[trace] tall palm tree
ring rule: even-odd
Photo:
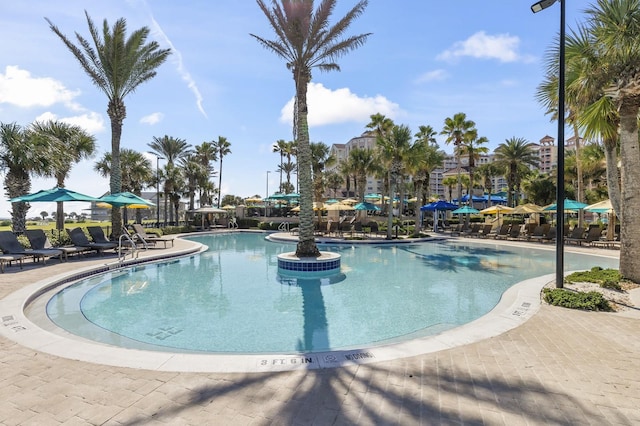
[[[377,113],[370,116],[370,122],[366,125],[366,129],[370,129],[370,134],[376,137],[376,143],[378,147],[384,141],[388,138],[395,124],[391,119],[380,113]],[[390,161],[392,159],[388,156],[382,155],[382,151],[378,148],[376,154],[380,162],[379,178],[384,180],[384,191],[391,200],[394,197],[389,192],[392,186],[390,173],[391,167]],[[392,205],[390,201],[389,206],[382,205],[386,210],[387,214],[392,214]]]
[[[520,193],[520,188],[523,177],[529,172],[528,166],[538,166],[538,157],[533,148],[533,144],[523,138],[512,137],[499,145],[494,151],[496,158],[496,165],[504,169],[508,185],[508,206],[515,206],[515,195]]]
[[[177,181],[172,181],[171,178],[178,178],[179,174],[175,169],[175,162],[178,160],[191,153],[191,145],[182,139],[171,137],[166,135],[162,137],[153,137],[153,141],[147,144],[153,151],[154,155],[164,157],[167,161],[163,175],[165,176],[164,185],[164,203],[165,221],[168,215],[170,222],[173,222],[173,210],[168,210],[168,204],[171,198],[171,194],[174,194],[176,189],[181,187]]]
[[[22,127],[15,123],[0,123],[0,171],[4,171],[4,186],[6,197],[12,198],[27,194],[31,191],[31,174],[42,176],[46,172],[51,169],[52,161],[55,157],[52,146],[47,139],[30,137],[28,133]],[[30,205],[24,202],[12,203],[12,231],[17,232],[23,232],[26,228],[26,215]]]
[[[367,176],[373,174],[379,166],[378,165],[373,150],[366,148],[356,148],[349,151],[349,155],[348,162],[352,171],[356,178],[356,183],[357,199],[363,203],[364,199],[366,186]]]
[[[30,132],[36,137],[41,137],[47,139],[58,148],[53,151],[58,154],[55,163],[55,167],[46,174],[55,177],[58,187],[64,187],[66,178],[68,177],[73,164],[92,157],[96,149],[96,141],[94,136],[89,134],[85,130],[78,126],[58,121],[50,120],[46,122],[36,122],[31,125]],[[64,207],[62,202],[57,202],[56,227],[59,230],[64,229]]]
[[[465,140],[469,138],[469,133],[475,129],[475,122],[471,120],[468,120],[465,113],[460,112],[455,114],[454,116],[445,118],[443,130],[439,133],[447,136],[446,141],[447,144],[453,144],[458,168],[458,176],[460,176],[461,166],[461,148]],[[457,187],[457,197],[459,203],[462,196],[462,181],[459,177]]]
[[[332,190],[334,199],[337,196],[337,192],[340,187],[345,183],[344,179],[341,175],[334,171],[327,173],[326,178],[326,184],[328,188]]]
[[[467,156],[468,158],[468,163],[469,181],[474,183],[475,181],[474,174],[476,161],[480,159],[481,154],[485,154],[489,152],[488,148],[481,145],[488,143],[488,139],[485,137],[478,137],[477,129],[474,128],[469,131],[462,143],[459,147],[460,155]],[[473,183],[469,193],[470,200],[472,203],[473,189]]]
[[[493,178],[501,176],[501,171],[495,162],[492,162],[483,164],[476,168],[476,173],[480,176],[481,180],[481,184],[483,188],[483,192],[487,192],[489,196],[494,192],[493,183]]]
[[[330,150],[329,146],[321,142],[311,142],[310,145],[312,157],[312,170],[314,186],[314,201],[319,202],[324,201],[323,198],[325,182],[323,175],[325,168],[334,164],[336,160],[334,156],[329,154]]]
[[[196,154],[189,154],[179,159],[179,164],[183,171],[184,177],[187,183],[187,192],[189,199],[189,210],[193,210],[195,207],[195,195],[200,183],[209,179],[209,172],[206,166],[204,166]]]
[[[387,239],[392,239],[393,215],[392,202],[395,196],[396,191],[396,187],[400,182],[402,177],[405,172],[405,162],[411,145],[412,135],[411,131],[407,125],[394,125],[389,133],[383,138],[377,138],[376,142],[382,157],[389,166],[388,172],[390,189],[389,192],[389,204],[387,234]],[[403,194],[400,194],[400,211],[402,211]]]
[[[411,146],[407,160],[407,167],[412,176],[412,180],[414,184],[414,195],[416,199],[416,205],[421,206],[427,203],[429,187],[430,187],[430,176],[432,172],[443,164],[445,159],[445,153],[440,150],[435,138],[437,133],[432,127],[428,126],[419,126],[419,131],[415,134],[416,142]],[[416,207],[415,212],[415,225],[414,234],[419,235],[421,230],[420,209]]]
[[[141,195],[142,189],[155,183],[156,176],[153,170],[151,161],[141,153],[131,149],[125,148],[120,151],[121,163],[120,161],[121,177],[121,190],[131,192],[137,195]],[[99,173],[102,177],[109,177],[112,171],[112,153],[106,152],[103,157],[94,164],[94,170]],[[138,209],[136,213],[136,222],[141,223],[141,213]]]
[[[285,151],[287,143],[284,139],[280,139],[274,143],[272,147],[272,152],[280,154],[279,175],[280,173],[279,187],[278,191],[282,193],[283,175],[283,166],[285,154]]]
[[[156,75],[158,67],[163,64],[171,53],[170,49],[161,49],[156,41],[146,42],[151,31],[146,26],[132,32],[128,38],[125,18],[118,19],[111,30],[106,19],[103,21],[102,35],[86,11],[85,12],[87,21],[93,44],[76,32],[77,46],[50,21],[46,18],[51,30],[60,38],[78,61],[82,68],[92,81],[109,98],[107,111],[111,124],[111,144],[112,162],[110,178],[110,193],[121,193],[120,145],[123,121],[126,117],[125,97],[134,91],[139,85],[152,79]],[[119,209],[112,209],[112,224],[115,236],[121,233],[122,221]]]
[[[300,229],[296,255],[302,257],[316,257],[320,254],[315,242],[313,232],[313,186],[311,176],[311,158],[308,123],[307,89],[312,77],[312,69],[316,68],[322,71],[340,70],[336,59],[363,45],[370,34],[345,37],[344,33],[353,21],[363,13],[369,0],[361,0],[332,26],[329,21],[338,0],[322,0],[314,12],[314,0],[272,0],[270,8],[263,0],[256,1],[267,18],[276,35],[276,40],[270,40],[251,34],[260,44],[286,61],[287,68],[292,71],[296,89],[294,111],[294,139],[298,145],[298,175],[300,182]]]
[[[218,192],[219,190],[217,206],[219,209],[222,196],[221,192],[222,171],[222,167],[223,157],[231,153],[230,148],[231,144],[226,137],[219,136],[217,140],[214,145],[215,146],[217,155],[219,159],[220,164],[219,171],[219,179]]]

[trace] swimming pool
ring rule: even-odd
[[[262,234],[232,233],[191,238],[208,246],[210,250],[198,256],[111,272],[83,280],[54,295],[47,304],[47,315],[59,326],[82,337],[123,347],[171,351],[227,353],[278,353],[289,354],[319,352],[382,345],[436,334],[472,321],[490,311],[498,302],[503,292],[517,282],[554,271],[554,251],[464,241],[390,245],[345,245],[323,246],[321,250],[336,251],[342,255],[342,273],[326,279],[300,279],[278,276],[276,255],[294,249],[293,245],[265,241]],[[567,269],[587,269],[593,266],[616,267],[616,260],[569,253],[564,257]]]

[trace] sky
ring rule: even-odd
[[[293,79],[283,60],[261,46],[250,34],[273,40],[275,35],[255,0],[109,0],[33,0],[26,2],[0,0],[0,122],[23,125],[51,119],[78,125],[97,137],[97,156],[74,166],[65,187],[93,196],[102,196],[109,188],[109,181],[93,171],[94,162],[110,150],[111,135],[106,96],[93,84],[61,40],[48,28],[46,17],[73,41],[76,32],[90,40],[85,10],[101,30],[105,18],[111,27],[117,19],[126,18],[128,33],[145,26],[151,30],[150,38],[174,53],[158,70],[158,75],[125,98],[127,112],[120,147],[146,152],[154,137],[168,136],[183,139],[193,146],[225,136],[231,144],[231,153],[222,160],[222,193],[246,197],[276,192],[279,182],[279,155],[271,151],[275,140],[292,140]],[[535,92],[544,75],[544,54],[556,42],[560,19],[559,3],[535,15],[529,9],[534,0],[446,1],[403,0],[371,0],[363,15],[353,22],[346,35],[371,33],[365,45],[339,59],[340,72],[314,72],[308,94],[310,137],[312,142],[345,143],[364,132],[372,114],[381,113],[417,133],[419,125],[430,125],[439,132],[446,118],[463,111],[476,125],[480,136],[488,137],[491,152],[505,140],[517,136],[536,143],[546,135],[557,136],[557,126],[535,99]],[[587,2],[567,2],[566,21],[569,28],[583,20]],[[55,210],[54,203],[32,203],[28,217]],[[356,4],[356,0],[339,0],[333,16],[341,17]],[[33,178],[32,191],[55,187],[55,179]],[[10,217],[10,205],[4,191],[0,197],[0,218]],[[65,203],[65,211],[80,213],[88,204]],[[442,150],[453,152],[442,136],[437,137]],[[149,154],[154,168],[157,159]]]

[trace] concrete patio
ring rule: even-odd
[[[154,424],[187,425],[219,424],[224,425],[299,425],[464,424],[514,425],[523,424],[558,424],[631,425],[640,423],[640,317],[635,308],[621,313],[597,313],[576,311],[542,305],[536,314],[520,326],[490,339],[433,353],[388,361],[340,368],[263,373],[177,373],[107,366],[62,358],[29,349],[5,338],[0,338],[0,423],[8,425],[82,425],[86,424],[131,425]],[[45,266],[28,263],[23,271],[12,265],[0,277],[0,298],[4,297],[28,284],[94,264],[101,265],[115,259],[107,257],[85,257],[58,264],[54,259]],[[189,242],[177,240],[174,248],[148,250],[144,256],[188,249]]]

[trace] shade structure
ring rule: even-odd
[[[479,213],[484,214],[501,214],[512,213],[514,209],[510,207],[502,205],[495,205],[484,209],[479,211]]]
[[[130,204],[125,206],[127,207],[125,208],[134,209],[145,209],[150,208],[150,206],[145,204]],[[113,207],[111,204],[104,202],[98,202],[97,204],[96,202],[96,207],[103,208],[107,208],[109,209]]]
[[[149,201],[142,198],[130,192],[120,192],[122,193],[110,194],[106,195],[100,198],[98,201],[104,202],[109,204],[115,207],[127,207],[130,205],[139,205],[156,206]]]
[[[347,204],[354,205],[358,203],[358,200],[356,200],[351,198],[347,198],[343,200],[340,201],[344,204]]]
[[[428,204],[421,207],[420,208],[421,211],[426,211],[447,210],[454,210],[458,209],[459,206],[457,204],[453,204],[443,200],[439,200]]]
[[[452,214],[474,214],[479,213],[479,210],[476,209],[472,207],[466,205],[462,207],[452,211]]]
[[[527,214],[540,213],[543,211],[543,207],[532,203],[529,203],[521,205],[515,207],[510,213],[511,214]]]
[[[353,208],[356,210],[366,210],[379,211],[380,207],[372,203],[366,202],[362,202],[354,205]]]
[[[369,194],[364,195],[364,199],[367,200],[379,200],[382,198],[380,194],[369,193]]]
[[[236,208],[236,206],[230,205],[224,205],[226,206],[222,206],[221,209],[226,210],[235,210]]]
[[[589,205],[583,209],[594,213],[610,213],[613,211],[613,207],[611,203],[610,199],[608,199]]]
[[[313,209],[314,211],[323,210],[324,208],[324,204],[320,202],[313,202]],[[293,208],[289,211],[296,212],[300,212],[300,206],[297,206]]]
[[[190,213],[194,213],[209,214],[209,213],[216,214],[225,214],[228,212],[225,210],[210,206],[201,206],[199,208],[187,211]]]
[[[325,201],[325,204],[332,204],[339,203],[340,201],[336,199],[329,199]]]
[[[565,199],[564,202],[564,209],[567,210],[579,210],[583,209],[588,206],[587,204],[574,200],[569,199]],[[544,208],[544,211],[556,211],[557,209],[557,204],[555,203]]]
[[[10,202],[58,202],[81,201],[86,201],[90,202],[99,200],[95,197],[86,195],[61,187],[57,187],[52,189],[38,191],[38,192],[21,196],[10,199]]]
[[[259,197],[249,197],[245,199],[245,202],[250,203],[259,203],[263,201],[263,199]]]
[[[351,211],[356,209],[352,206],[347,204],[339,203],[341,202],[337,202],[331,204],[325,203],[323,207],[325,211]]]

